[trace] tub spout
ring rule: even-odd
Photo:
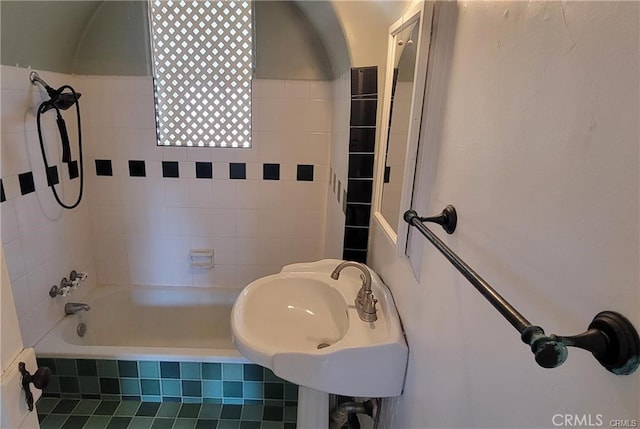
[[[78,303],[70,302],[65,305],[65,314],[69,315],[79,313],[77,312],[84,311],[89,311],[91,307],[87,304],[83,303]]]

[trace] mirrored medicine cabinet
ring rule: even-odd
[[[426,80],[433,9],[432,2],[421,2],[411,6],[389,29],[385,88],[383,97],[380,142],[377,156],[374,210],[374,218],[399,249],[404,249],[406,241],[407,228],[401,217],[410,204],[415,173]]]

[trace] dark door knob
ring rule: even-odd
[[[45,389],[49,383],[51,372],[48,367],[39,367],[32,375],[26,370],[26,366],[24,362],[19,362],[19,370],[22,375],[22,386],[25,393],[25,397],[29,411],[33,410],[34,401],[29,384],[32,382],[37,389]]]

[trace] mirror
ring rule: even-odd
[[[374,219],[378,225],[395,245],[399,256],[404,255],[408,230],[408,226],[402,219],[402,214],[410,207],[414,181],[427,76],[427,72],[434,7],[433,2],[419,2],[413,4],[389,29],[384,95],[382,101],[382,111],[380,141],[376,151],[376,168],[374,200]]]
[[[384,172],[380,211],[392,229],[396,234],[400,219],[400,207],[403,181],[405,174],[405,158],[409,136],[409,129],[417,54],[419,31],[419,19],[399,31],[393,36],[395,51],[390,56],[393,60],[393,74],[391,78],[391,90],[389,108],[389,117],[387,133],[387,141],[385,153]]]

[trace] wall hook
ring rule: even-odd
[[[31,392],[29,384],[32,382],[37,389],[43,389],[48,386],[51,373],[50,369],[47,367],[40,367],[35,371],[33,375],[26,370],[26,366],[24,362],[19,362],[19,371],[22,375],[22,387],[25,392],[25,397],[27,405],[29,411],[33,411],[34,400],[33,395]]]

